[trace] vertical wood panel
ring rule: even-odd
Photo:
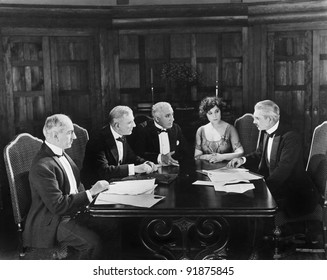
[[[302,111],[302,115],[304,115],[304,124],[303,128],[304,134],[304,147],[306,158],[309,153],[313,129],[312,124],[313,120],[319,116],[314,112],[316,111],[311,111],[311,114],[308,114],[306,109],[312,107],[312,67],[312,31],[307,31],[302,38],[303,44],[303,49],[305,58],[304,67],[304,81],[305,89],[304,102],[303,107],[301,107]]]
[[[267,77],[268,89],[267,93],[268,95],[268,99],[272,99],[274,94],[274,88],[275,82],[274,84],[275,78],[274,76],[275,72],[274,62],[275,56],[275,46],[274,33],[269,33],[268,36],[268,46],[267,57],[268,55],[267,64],[268,62]]]
[[[261,76],[260,74],[261,80],[261,98],[259,99],[263,100],[267,98],[267,39],[268,41],[267,34],[267,27],[268,26],[264,25],[262,26],[261,27],[261,42],[260,44],[261,48],[260,52],[261,56],[261,72],[260,70]]]
[[[191,50],[191,43],[190,34],[172,34],[171,37],[171,58],[180,59],[186,58],[190,58]]]
[[[5,76],[4,74],[5,80],[6,96],[7,106],[6,104],[8,114],[7,115],[8,124],[7,128],[9,138],[12,138],[15,134],[15,129],[14,122],[15,118],[14,113],[14,108],[13,87],[13,81],[12,77],[13,75],[12,71],[13,69],[11,63],[11,44],[9,38],[10,37],[6,37],[4,38],[3,38],[4,60]]]
[[[242,48],[243,60],[242,70],[243,82],[243,88],[242,101],[243,99],[242,106],[242,110],[244,113],[250,111],[249,90],[248,82],[249,76],[248,74],[249,70],[249,58],[248,51],[249,45],[248,36],[249,36],[247,27],[243,27],[245,28],[242,28],[242,44],[243,50]]]
[[[44,82],[44,96],[45,110],[44,114],[47,115],[51,115],[49,114],[53,111],[52,100],[52,86],[51,71],[50,58],[50,54],[49,37],[45,36],[42,39],[43,60],[43,64]]]

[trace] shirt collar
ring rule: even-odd
[[[62,156],[64,151],[63,150],[63,149],[50,143],[46,140],[45,139],[45,144],[52,150],[54,154],[61,156]]]
[[[271,129],[266,130],[267,133],[270,134],[274,133],[277,129],[279,125],[279,120],[275,125],[270,128]]]
[[[156,122],[155,120],[154,123],[155,125],[158,129],[163,130],[168,130],[162,127],[162,126],[157,123]]]
[[[116,139],[120,137],[122,137],[122,135],[121,135],[114,130],[110,124],[110,128],[112,133],[115,140],[118,141]]]

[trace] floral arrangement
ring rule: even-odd
[[[199,83],[200,76],[199,72],[195,69],[194,69],[189,65],[185,63],[165,63],[162,68],[161,77],[164,80],[171,82],[175,82],[175,83],[180,85],[187,86],[195,85]]]

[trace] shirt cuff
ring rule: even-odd
[[[158,165],[159,164],[163,163],[161,161],[161,154],[159,154],[157,158]]]
[[[243,164],[247,163],[246,162],[246,157],[241,157],[243,161],[242,165]]]
[[[90,203],[93,199],[91,194],[89,190],[86,190],[86,193],[89,201]]]
[[[135,167],[134,169],[135,165],[133,164],[128,164],[128,176],[136,175],[135,174]]]

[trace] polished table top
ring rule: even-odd
[[[185,176],[182,174],[175,180],[169,184],[159,184],[155,190],[155,194],[166,197],[151,208],[144,208],[118,204],[102,205],[95,205],[91,203],[88,209],[91,215],[96,216],[121,217],[152,217],[159,216],[174,217],[187,216],[191,217],[210,216],[239,217],[271,217],[276,214],[277,206],[263,179],[251,181],[256,188],[242,194],[221,192],[215,191],[213,186],[196,185],[192,185],[195,179],[204,180],[208,180],[208,177],[196,172],[196,178],[191,176]],[[223,164],[211,164],[206,161],[196,160],[196,170],[206,170],[218,168],[223,166]],[[157,172],[167,174],[178,174],[180,168],[171,166],[169,167],[162,167]]]

